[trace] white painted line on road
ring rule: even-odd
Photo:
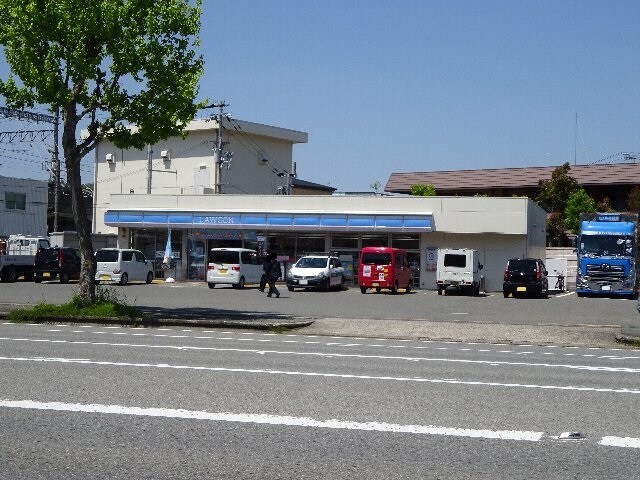
[[[621,447],[636,448],[640,448],[640,438],[624,437],[609,436],[605,436],[598,443],[599,445],[608,446]]]
[[[584,365],[576,365],[533,362],[518,362],[487,360],[458,359],[438,357],[415,357],[380,355],[371,355],[340,353],[308,352],[303,352],[272,350],[265,350],[230,348],[208,347],[198,347],[186,345],[156,345],[100,342],[82,341],[57,340],[58,343],[66,343],[72,345],[95,345],[132,348],[171,349],[186,351],[190,350],[199,351],[211,351],[267,354],[277,355],[310,356],[329,358],[342,358],[371,359],[385,360],[435,362],[451,363],[486,364],[493,366],[502,366],[556,368],[563,368],[573,370],[596,371],[614,373],[640,373],[640,368]],[[54,341],[47,339],[36,339],[0,337],[0,340],[34,342],[45,343]],[[438,349],[447,350],[446,346]],[[338,343],[334,345],[343,345]]]
[[[130,407],[115,405],[65,403],[61,402],[43,402],[28,400],[0,400],[0,407],[71,412],[126,415],[201,420],[212,421],[289,426],[349,430],[447,436],[504,440],[538,442],[544,437],[544,432],[508,430],[499,430],[456,428],[426,425],[406,425],[381,422],[359,422],[334,419],[328,420],[318,420],[306,417],[298,417],[262,414],[196,411],[180,409]]]
[[[312,372],[253,369],[195,366],[183,365],[156,364],[121,362],[95,361],[79,359],[38,357],[0,357],[0,361],[32,362],[74,364],[120,367],[147,368],[152,368],[214,372],[222,372],[311,377],[350,379],[373,381],[391,381],[421,383],[498,387],[587,392],[633,394],[640,394],[640,390],[636,390],[624,388],[620,389],[588,387],[527,384],[472,381],[444,379],[434,379],[418,377],[403,377],[381,376]],[[256,351],[255,354],[265,354],[265,351]]]
[[[558,294],[553,296],[552,298],[560,298],[572,295],[576,292],[566,292],[568,293]]]

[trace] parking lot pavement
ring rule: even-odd
[[[489,292],[476,297],[457,295],[438,296],[436,290],[415,290],[408,294],[393,294],[386,292],[361,294],[358,288],[353,287],[338,291],[297,290],[291,293],[282,287],[280,299],[268,298],[253,286],[240,290],[224,287],[208,288],[204,282],[178,282],[174,283],[133,284],[123,287],[115,285],[104,286],[124,301],[152,314],[155,319],[175,320],[182,318],[192,321],[204,319],[222,324],[221,320],[231,320],[236,329],[244,321],[248,328],[263,327],[288,321],[300,324],[312,319],[313,325],[299,329],[300,333],[373,337],[439,339],[457,341],[505,342],[576,345],[616,345],[616,335],[624,334],[625,329],[640,328],[640,318],[634,301],[610,298],[579,298],[573,293],[553,294],[548,299],[528,298],[503,298],[502,292]],[[77,284],[19,282],[0,286],[0,310],[21,304],[50,303],[66,303],[77,290]]]

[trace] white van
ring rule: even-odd
[[[483,267],[479,261],[478,251],[470,249],[456,249],[442,248],[437,250],[437,266],[436,279],[438,295],[447,294],[447,289],[454,289],[465,292],[471,295],[479,295],[482,278],[480,271]]]
[[[96,251],[95,256],[96,266],[95,283],[102,281],[113,282],[125,285],[131,281],[142,281],[148,284],[152,283],[154,276],[154,271],[153,262],[147,259],[141,251],[132,249],[104,248]]]
[[[235,288],[243,288],[246,283],[259,283],[263,272],[263,266],[257,253],[255,250],[240,248],[214,248],[209,251],[206,279],[209,288],[213,288],[218,284],[230,284]]]

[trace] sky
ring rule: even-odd
[[[640,3],[636,0],[530,0],[322,0],[204,0],[200,45],[206,68],[200,83],[200,99],[228,102],[226,112],[239,119],[307,132],[309,143],[294,145],[293,154],[299,178],[347,191],[371,191],[377,181],[383,188],[392,172],[406,172],[580,164],[621,160],[620,152],[640,153]],[[37,161],[25,162],[20,175],[16,170],[19,163],[6,158],[5,146],[0,144],[0,175],[33,177],[45,175]],[[13,123],[0,120],[0,133]],[[6,75],[6,66],[0,61],[0,75]]]

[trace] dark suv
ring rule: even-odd
[[[39,283],[43,280],[49,280],[58,277],[61,283],[68,283],[70,279],[79,279],[81,267],[81,259],[80,252],[77,248],[61,247],[39,249],[34,260],[34,281]]]
[[[511,294],[515,297],[521,295],[533,295],[544,298],[548,297],[548,273],[542,260],[534,258],[525,258],[523,259],[515,258],[508,260],[504,274],[503,292],[505,299]]]

